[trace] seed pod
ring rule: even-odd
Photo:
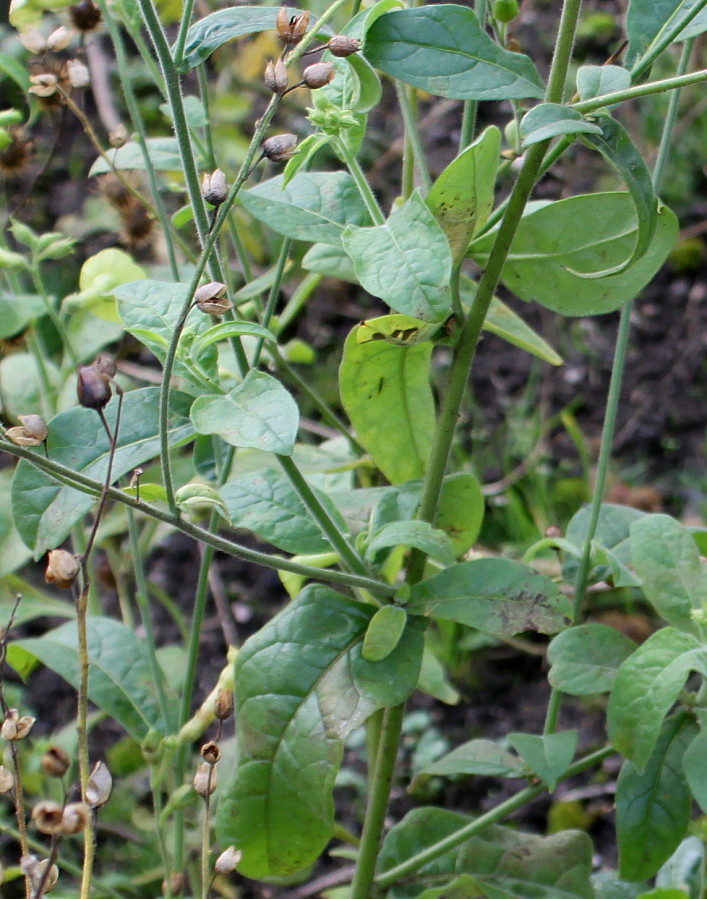
[[[92,0],[81,0],[76,4],[69,7],[69,16],[74,27],[81,32],[87,32],[95,30],[100,23],[102,18],[100,10]]]
[[[233,712],[234,703],[233,699],[233,695],[230,690],[222,689],[217,694],[214,707],[214,712],[215,716],[218,720],[223,721],[229,718]]]
[[[30,416],[19,416],[22,426],[17,426],[9,428],[6,432],[5,436],[13,443],[19,446],[37,446],[45,441],[47,434],[47,428],[40,416],[32,415]],[[31,420],[28,428],[25,422],[27,419]]]
[[[45,774],[51,777],[60,778],[64,776],[70,766],[70,760],[68,754],[58,746],[52,744],[43,754],[40,760],[41,767]]]
[[[204,798],[213,793],[216,787],[217,779],[217,771],[209,762],[204,762],[198,765],[197,770],[194,777],[193,784],[196,793]]]
[[[45,878],[45,872],[49,864],[50,860],[46,859],[39,861],[36,856],[32,855],[21,856],[20,863],[20,869],[29,879],[35,895],[43,883],[42,893],[48,892],[56,885],[58,878],[58,865],[52,864]]]
[[[67,60],[67,75],[70,85],[74,88],[82,88],[88,86],[90,82],[90,74],[88,68],[78,59]]]
[[[39,802],[33,809],[31,817],[37,829],[42,833],[49,835],[56,834],[62,832],[62,808],[58,803],[48,800]]]
[[[241,851],[236,850],[234,846],[229,846],[226,850],[219,855],[214,865],[215,872],[221,874],[229,874],[235,869],[240,860],[242,855]]]
[[[45,582],[54,585],[60,589],[66,589],[70,588],[78,576],[80,569],[79,563],[75,556],[65,550],[57,549],[49,552],[45,574]]]
[[[47,48],[50,50],[55,52],[60,51],[66,48],[70,42],[71,38],[71,32],[63,25],[57,28],[51,33],[47,39]]]
[[[302,79],[304,85],[311,89],[317,89],[323,87],[331,81],[337,72],[332,62],[319,62],[309,65],[304,69]]]
[[[109,383],[105,375],[92,365],[81,365],[78,370],[77,393],[79,402],[83,407],[96,410],[103,409],[111,397],[111,391]]]
[[[46,51],[47,47],[47,41],[36,27],[31,27],[18,34],[17,36],[22,45],[32,54],[38,55]]]
[[[284,94],[287,89],[289,82],[289,78],[287,70],[283,63],[279,58],[275,63],[271,60],[267,63],[264,74],[264,82],[267,88],[278,95]]]
[[[14,775],[10,770],[1,765],[0,766],[0,794],[8,793],[14,788]]]
[[[263,156],[275,162],[285,161],[293,156],[297,142],[297,137],[293,134],[285,133],[268,138],[263,142],[262,149]]]
[[[327,48],[332,55],[339,58],[347,57],[359,51],[361,45],[359,40],[350,37],[346,35],[335,35],[328,41]]]
[[[194,295],[194,299],[199,310],[207,314],[216,315],[220,315],[232,308],[232,302],[225,296],[227,289],[226,285],[219,282],[210,282],[197,289]]]
[[[62,817],[62,825],[61,832],[68,835],[79,833],[85,829],[90,819],[91,812],[87,804],[82,802],[68,804],[63,810]]]
[[[91,809],[96,809],[104,805],[110,797],[113,783],[111,774],[104,762],[100,761],[95,764],[86,784],[85,799]]]
[[[36,719],[30,716],[20,716],[17,709],[9,709],[0,728],[0,736],[7,741],[12,742],[22,739],[28,735]]]
[[[19,415],[18,417],[28,437],[34,438],[41,442],[45,440],[48,432],[47,427],[43,419],[39,415],[31,414],[29,415]]]
[[[30,76],[30,82],[32,86],[29,88],[29,92],[40,98],[44,99],[53,97],[57,91],[59,81],[56,75],[52,73],[46,72],[36,75]]]
[[[113,130],[109,132],[109,141],[112,147],[118,148],[124,145],[128,140],[129,136],[127,128],[123,123],[119,123]]]
[[[222,170],[217,168],[213,173],[205,173],[202,180],[201,193],[203,199],[214,207],[219,207],[226,200],[228,192],[226,177]]]
[[[200,752],[203,759],[211,766],[215,765],[219,760],[221,755],[219,747],[213,740],[202,745]]]
[[[309,11],[305,11],[297,15],[290,17],[287,7],[282,6],[279,11],[276,20],[276,32],[281,42],[287,46],[292,46],[298,44],[302,39],[309,23],[310,15]]]

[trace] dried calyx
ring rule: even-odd
[[[76,4],[69,7],[69,16],[74,27],[81,32],[89,32],[94,30],[100,25],[102,16],[100,10],[92,0],[81,0]]]
[[[45,572],[45,582],[53,585],[61,589],[67,589],[71,587],[78,576],[80,569],[80,564],[78,560],[74,555],[63,549],[56,549],[49,552],[47,562],[47,566]]]
[[[28,715],[20,716],[17,709],[8,709],[0,728],[0,736],[9,742],[15,742],[27,736],[31,730],[34,724],[36,719]]]
[[[290,16],[288,9],[285,7],[281,7],[276,18],[276,32],[280,41],[288,47],[298,44],[302,39],[305,33],[309,23],[310,15],[309,11],[305,11],[294,16]]]
[[[48,433],[46,424],[40,416],[31,414],[33,415],[20,415],[18,417],[22,425],[9,428],[6,433],[7,439],[19,446],[37,446],[44,442]]]
[[[275,63],[271,60],[267,63],[264,74],[264,82],[267,88],[278,95],[283,95],[287,90],[289,82],[288,72],[280,58]]]
[[[211,764],[207,762],[203,762],[198,765],[193,781],[193,785],[196,793],[205,798],[215,791],[217,783],[217,769]]]
[[[294,134],[285,133],[268,138],[263,142],[262,149],[262,153],[263,157],[275,162],[285,161],[293,156],[296,150],[297,138]]]
[[[337,72],[332,62],[319,62],[309,65],[304,69],[302,77],[302,84],[311,89],[317,89],[323,87],[331,81]]]
[[[227,286],[220,282],[210,282],[199,287],[194,294],[194,302],[201,312],[212,315],[221,315],[231,309],[233,304],[226,295],[227,290]]]
[[[45,774],[50,777],[61,778],[66,773],[70,766],[70,760],[68,754],[60,747],[52,744],[43,754],[40,760],[40,764]]]
[[[211,173],[205,173],[202,178],[201,195],[206,202],[215,207],[219,206],[227,199],[228,191],[226,177],[223,171],[217,168]]]
[[[89,777],[86,785],[85,796],[86,801],[91,809],[97,809],[104,805],[109,799],[112,789],[113,782],[112,777],[105,763],[100,761],[95,764]]]

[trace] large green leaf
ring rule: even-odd
[[[598,96],[628,88],[631,82],[630,74],[623,66],[613,65],[584,65],[579,67],[576,77],[577,91],[581,100],[591,99]]]
[[[520,125],[520,135],[524,149],[533,144],[559,136],[587,133],[601,134],[602,130],[596,123],[585,120],[581,113],[563,104],[551,103],[542,103],[532,108],[522,119]]]
[[[427,895],[425,891],[433,887],[446,885],[462,871],[475,882],[479,890],[476,895],[497,899],[593,899],[594,893],[589,879],[592,865],[592,843],[587,835],[577,831],[567,831],[548,837],[541,837],[494,825],[487,828],[431,862],[427,863],[387,892],[388,899],[414,899]],[[378,861],[378,875],[382,874],[442,839],[453,835],[472,820],[469,816],[439,808],[418,808],[409,813],[389,831],[382,846]]]
[[[0,339],[10,337],[24,330],[31,321],[46,314],[46,305],[40,296],[32,294],[16,294],[0,296]]]
[[[488,126],[477,140],[459,154],[439,175],[426,197],[426,202],[447,237],[454,261],[458,263],[464,255],[470,241],[485,223],[493,207],[494,191],[500,152],[500,131],[494,126]]]
[[[87,619],[87,637],[89,662],[88,697],[102,711],[107,713],[126,729],[129,734],[140,742],[153,727],[164,734],[166,727],[157,705],[145,644],[132,629],[112,619],[95,617]],[[29,652],[76,688],[79,680],[78,641],[76,624],[72,622],[60,626],[41,637],[14,641],[9,648],[9,659],[11,664],[13,647]]]
[[[422,477],[431,447],[435,421],[433,395],[428,381],[432,344],[426,343],[408,347],[393,346],[381,340],[360,345],[356,340],[356,327],[346,339],[339,378],[342,403],[360,441],[391,483],[398,483]]]
[[[233,6],[213,13],[196,22],[189,28],[184,48],[182,72],[205,61],[216,49],[232,39],[250,34],[274,30],[280,6],[261,7],[243,6]],[[290,16],[298,15],[302,9],[288,8]],[[313,17],[312,24],[316,21]]]
[[[340,245],[340,239],[346,225],[365,226],[371,221],[367,210],[351,176],[344,172],[298,172],[283,189],[283,176],[278,176],[262,183],[240,194],[241,203],[253,217],[285,236],[303,241]]]
[[[106,159],[100,157],[95,160],[89,172],[89,177],[107,173],[112,171],[113,167],[122,170],[145,170],[145,163],[142,150],[137,142],[129,142],[118,148],[106,150]],[[146,145],[151,164],[156,171],[180,171],[182,166],[177,139],[173,137],[146,138]]]
[[[366,56],[373,65],[390,75],[435,95],[456,99],[499,100],[507,99],[542,98],[544,94],[543,84],[530,58],[523,54],[508,51],[502,48],[485,33],[472,9],[454,4],[441,5],[389,12],[377,19],[367,32],[364,50]]]
[[[629,41],[626,57],[626,65],[630,67],[643,55],[660,36],[678,25],[695,6],[698,0],[630,0],[626,17],[626,31]],[[703,9],[679,35],[677,40],[685,40],[707,29],[707,9]]]
[[[682,767],[693,797],[704,813],[707,809],[707,732],[703,728],[694,738],[684,753]]]
[[[644,771],[654,750],[664,718],[676,700],[690,672],[696,671],[707,677],[707,649],[694,636],[666,627],[654,634],[623,662],[617,674],[607,710],[607,728],[611,744],[634,764],[639,773]]]
[[[228,512],[229,518],[234,527],[248,529],[260,538],[287,552],[295,554],[312,554],[330,551],[332,547],[325,538],[287,477],[280,472],[273,470],[264,470],[260,472],[234,477],[219,490]],[[319,499],[329,510],[330,514],[345,531],[345,524],[325,494],[316,491]]]
[[[97,498],[60,484],[25,460],[20,460],[12,484],[13,506],[17,510],[15,523],[20,536],[34,552],[34,558],[38,559],[48,550],[56,547],[66,538],[72,528],[93,506]],[[59,414],[49,424],[48,443],[52,459],[85,476],[103,482],[107,470],[108,441],[96,411],[80,407],[75,407]],[[159,388],[149,387],[127,393],[124,398],[113,468],[113,481],[159,454],[158,416]],[[189,417],[190,398],[173,390],[171,394],[168,425],[170,446],[185,444],[193,437],[194,430]],[[114,397],[105,408],[104,412],[110,428],[114,428],[117,401]]]
[[[394,310],[423,321],[437,322],[445,319],[449,314],[451,307],[449,287],[452,265],[450,248],[444,233],[419,193],[415,192],[404,204],[392,212],[385,224],[368,228],[359,228],[349,225],[342,236],[343,246],[353,262],[357,278],[364,288],[387,303]]]
[[[488,777],[521,777],[525,769],[524,763],[516,756],[491,740],[475,739],[464,743],[434,762],[422,768],[416,776],[415,783],[425,776],[477,775]]]
[[[226,395],[206,395],[197,398],[192,406],[191,417],[197,432],[203,434],[218,434],[229,444],[239,447],[249,447],[283,455],[292,455],[299,422],[299,413],[297,405],[290,393],[274,378],[266,373],[251,370],[243,381]]]
[[[0,579],[5,577],[25,564],[31,557],[31,552],[20,537],[14,525],[11,492],[12,469],[8,468],[0,472]]]
[[[456,621],[489,633],[511,636],[524,631],[538,631],[542,633],[557,633],[571,622],[571,604],[553,581],[518,563],[498,558],[486,558],[457,564],[417,584],[412,588],[410,602],[405,606],[409,613]]]
[[[551,666],[548,679],[553,687],[571,695],[591,695],[610,691],[613,685],[620,666],[636,648],[636,644],[614,628],[595,622],[568,629],[556,636],[548,646],[547,659]]]
[[[605,503],[601,506],[593,541],[595,564],[590,573],[591,582],[603,580],[612,576],[616,567],[623,568],[631,562],[631,552],[630,529],[633,523],[644,517],[646,513],[631,507]],[[571,519],[565,534],[566,540],[577,549],[577,554],[568,553],[563,557],[562,574],[566,581],[573,583],[577,575],[579,553],[585,541],[591,518],[591,510],[589,506],[583,506]]]
[[[642,773],[629,761],[624,762],[617,784],[616,803],[616,829],[619,848],[619,873],[622,878],[631,881],[649,879],[672,854],[684,836],[689,822],[691,797],[682,768],[683,755],[698,730],[686,713],[682,712],[665,721]]]
[[[296,599],[245,644],[238,655],[235,669],[238,764],[234,777],[219,801],[217,824],[219,842],[223,847],[233,844],[244,853],[238,870],[247,877],[258,878],[293,872],[314,861],[331,835],[334,821],[331,791],[342,754],[344,737],[378,708],[402,702],[414,687],[419,673],[423,642],[421,630],[411,621],[393,652],[382,662],[368,662],[361,657],[362,640],[376,609],[341,596],[319,585],[306,588]]]
[[[558,781],[573,759],[577,743],[577,730],[567,730],[559,732],[540,735],[521,733],[508,733],[507,738],[511,745],[525,761],[532,772],[544,782],[552,792],[555,788]]]
[[[696,632],[697,626],[690,612],[701,612],[707,593],[707,568],[701,562],[697,546],[692,536],[679,522],[667,515],[654,514],[635,522],[631,527],[631,545],[633,565],[636,573],[641,580],[644,593],[660,616],[675,628],[692,633]]]
[[[636,245],[638,227],[633,201],[628,193],[618,192],[575,196],[534,209],[521,220],[502,274],[506,286],[525,301],[535,301],[563,315],[594,315],[612,311],[637,294],[661,266],[677,238],[678,226],[676,216],[664,205],[659,210],[656,231],[646,254],[624,271],[598,280],[585,279],[571,272],[590,272],[622,262],[632,253]],[[490,233],[473,242],[468,253],[483,266],[496,236]]]
[[[366,559],[373,560],[380,549],[402,545],[417,548],[433,559],[444,565],[454,565],[455,556],[449,537],[441,530],[432,527],[428,522],[414,520],[412,521],[395,521],[385,525],[373,534],[366,548]]]

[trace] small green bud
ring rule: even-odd
[[[517,0],[495,0],[493,7],[493,16],[498,22],[505,23],[509,23],[518,15],[519,7]]]

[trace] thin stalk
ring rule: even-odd
[[[79,359],[63,321],[61,319],[48,293],[41,271],[40,264],[33,261],[31,272],[32,278],[36,289],[43,301],[47,314],[58,333],[61,339],[63,345],[71,360],[74,367],[78,367],[79,363]]]
[[[690,22],[694,20],[701,11],[707,7],[707,0],[698,0],[686,15],[682,16],[678,13],[676,17],[677,22],[661,35],[660,32],[656,37],[653,44],[636,63],[631,71],[631,77],[633,82],[637,81],[641,76],[652,64],[655,60],[678,36]]]
[[[161,778],[155,776],[156,772],[156,767],[150,766],[150,782],[154,813],[155,833],[162,862],[166,892],[166,899],[170,899],[172,895],[171,881],[170,876],[173,869],[172,864],[163,829],[160,825],[160,819],[163,807],[160,782]]]
[[[603,95],[587,100],[571,104],[571,108],[575,109],[583,114],[587,114],[601,108],[615,105],[635,99],[667,91],[678,89],[707,81],[707,69],[702,69],[692,73],[666,78]]]
[[[400,82],[396,81],[396,93],[405,128],[405,138],[409,145],[412,157],[425,195],[429,190],[432,183],[423,148],[421,142],[416,120],[416,102],[417,96],[414,88],[407,89]],[[403,196],[409,196],[412,191],[412,180],[409,185],[410,189],[407,193],[403,191]]]
[[[459,153],[463,150],[472,142],[475,131],[478,108],[478,101],[474,100],[466,100],[463,106],[463,112],[459,143]],[[474,6],[474,10],[482,28],[485,28],[487,9],[487,0],[475,0]]]
[[[77,710],[78,752],[77,750],[80,794],[83,801],[87,802],[86,794],[89,775],[89,760],[87,719],[89,662],[87,638],[87,617],[88,583],[84,578],[84,583],[78,595],[76,604],[77,619],[79,675]],[[89,815],[86,827],[83,833],[83,845],[84,851],[80,892],[80,899],[89,899],[90,893],[93,864],[95,853],[95,837],[93,816]],[[85,556],[84,558],[84,576],[85,574]]]
[[[275,273],[260,323],[263,327],[268,328],[273,315],[279,297],[282,280],[292,244],[292,239],[284,238],[281,245],[275,268]],[[264,338],[258,338],[252,357],[252,368],[258,368],[264,343]]]
[[[185,0],[181,13],[180,25],[173,55],[175,69],[180,70],[182,66],[184,49],[187,35],[191,22],[194,4],[194,0]],[[200,70],[204,66],[199,66]]]
[[[203,130],[205,145],[205,165],[212,170],[216,168],[216,160],[212,132],[210,124],[211,119],[209,105],[209,99],[208,86],[205,69],[204,65],[198,65],[197,70],[200,96],[205,118],[207,123]]]
[[[294,291],[290,299],[284,308],[277,317],[277,324],[273,326],[274,333],[280,335],[298,315],[305,304],[322,279],[322,275],[317,273],[309,272],[302,280]]]
[[[670,97],[659,148],[652,175],[652,179],[655,191],[659,194],[661,189],[667,160],[673,145],[674,130],[679,108],[680,90],[675,90]],[[687,69],[694,44],[694,37],[684,43],[677,68],[678,76],[682,75]]]
[[[385,218],[365,176],[359,165],[357,160],[354,155],[343,141],[337,141],[336,146],[337,152],[344,161],[357,187],[371,218],[375,225],[383,225],[385,222]]]
[[[457,847],[490,825],[504,818],[528,802],[547,791],[546,785],[537,785],[526,788],[457,831],[375,878],[375,885],[382,890],[413,874],[423,866],[435,860],[445,853]],[[574,776],[600,763],[616,751],[611,747],[605,747],[590,754],[579,760],[567,768],[560,780]]]

